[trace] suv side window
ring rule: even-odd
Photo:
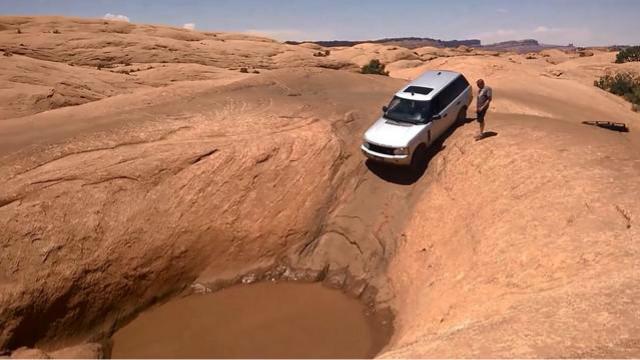
[[[432,110],[433,114],[437,114],[441,112],[453,102],[469,85],[465,77],[461,75],[457,77],[454,81],[450,83],[442,90],[432,99]]]
[[[459,76],[451,83],[445,88],[441,94],[442,96],[443,94],[446,101],[446,106],[455,100],[468,86],[468,82],[466,80],[463,76]]]
[[[440,99],[441,110],[449,106],[450,103],[454,100],[457,95],[455,89],[455,83],[451,83],[445,87],[438,95]]]
[[[469,85],[469,84],[464,76],[459,76],[456,80],[455,82],[457,94],[456,97],[462,93]]]
[[[440,104],[442,103],[441,100],[442,93],[440,93],[433,97],[434,98],[431,101],[432,116],[433,115],[439,114],[443,109],[441,105]]]
[[[452,101],[460,95],[464,90],[465,89],[464,82],[463,78],[460,75],[454,82],[455,95],[453,96]]]
[[[469,83],[466,78],[462,75],[460,75],[458,79],[460,81],[461,85],[461,91],[464,91],[469,85]]]

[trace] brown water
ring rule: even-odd
[[[324,287],[320,284],[278,283],[260,283],[231,287],[212,294],[190,296],[173,300],[145,311],[130,323],[116,332],[112,338],[113,342],[112,358],[182,358],[199,357],[222,358],[362,358],[374,356],[385,344],[390,334],[390,324],[378,317],[365,314],[366,307],[357,300],[346,296],[342,292]]]

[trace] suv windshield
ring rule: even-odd
[[[428,101],[418,101],[401,98],[396,96],[392,99],[384,116],[389,119],[401,122],[418,123],[425,123],[431,120],[431,103]]]

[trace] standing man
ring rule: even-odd
[[[476,138],[481,139],[484,135],[485,115],[487,111],[492,100],[492,89],[486,85],[483,79],[478,79],[477,84],[479,90],[477,98],[477,120],[479,124],[480,132]]]

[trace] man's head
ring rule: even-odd
[[[485,84],[484,80],[482,79],[478,79],[476,83],[479,89],[480,87],[480,89],[484,88]]]

